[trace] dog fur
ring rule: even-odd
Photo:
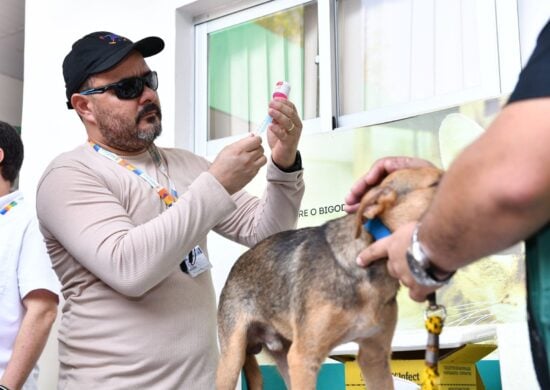
[[[216,384],[218,390],[234,390],[242,367],[250,390],[262,390],[262,378],[255,355],[263,348],[272,356],[288,388],[295,390],[315,390],[318,369],[334,347],[354,340],[359,346],[358,361],[368,389],[394,389],[389,365],[391,343],[397,320],[397,308],[396,297],[400,283],[388,274],[385,261],[378,261],[366,268],[357,267],[355,260],[359,252],[372,242],[372,238],[362,227],[364,220],[378,217],[392,231],[403,224],[420,218],[431,200],[443,172],[436,168],[400,169],[387,176],[381,184],[366,193],[356,214],[350,214],[327,222],[323,225],[278,233],[264,240],[243,254],[233,266],[220,297],[218,313],[218,326],[221,354],[217,373]]]

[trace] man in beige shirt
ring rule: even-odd
[[[297,148],[302,126],[294,105],[287,100],[271,100],[268,111],[274,120],[268,131],[268,142],[271,149],[270,161],[265,157],[260,137],[249,135],[223,149],[212,163],[188,151],[156,147],[154,141],[161,131],[161,111],[157,91],[157,74],[149,69],[144,59],[161,51],[165,43],[158,37],[149,37],[136,42],[109,32],[94,32],[77,41],[62,63],[69,109],[74,108],[86,128],[88,142],[54,159],[41,177],[37,194],[38,217],[55,270],[61,281],[65,302],[59,331],[60,389],[90,389],[99,386],[110,389],[213,389],[217,354],[215,311],[216,302],[210,271],[206,237],[211,230],[249,247],[273,233],[295,227],[300,203],[304,190],[300,156]],[[267,187],[261,199],[241,190],[266,163],[267,167]]]

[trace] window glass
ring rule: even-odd
[[[458,94],[463,98],[465,91],[477,90],[488,83],[498,88],[498,65],[496,47],[496,24],[494,11],[479,4],[474,0],[448,0],[444,2],[403,0],[382,1],[378,0],[339,0],[337,4],[339,113],[345,115]],[[498,89],[488,93],[468,96],[469,100],[495,96],[499,93]],[[491,49],[483,47],[488,38],[492,38]],[[492,75],[491,80],[485,78],[487,68]]]
[[[280,11],[272,14],[208,33],[208,141],[256,130],[266,116],[269,101],[276,81],[285,80],[291,84],[290,98],[296,106],[303,119],[315,118],[318,114],[318,73],[316,58],[318,50],[317,27],[317,3],[313,2]]]

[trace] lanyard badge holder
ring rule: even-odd
[[[196,245],[184,259],[180,264],[180,268],[183,272],[188,274],[192,277],[196,277],[203,272],[213,267],[199,245]]]

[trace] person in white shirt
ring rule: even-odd
[[[37,390],[38,369],[36,363],[42,352],[57,314],[59,282],[52,268],[42,235],[39,230],[33,204],[26,203],[20,191],[11,191],[23,161],[23,144],[15,129],[7,123],[0,121],[0,313],[0,390]]]

